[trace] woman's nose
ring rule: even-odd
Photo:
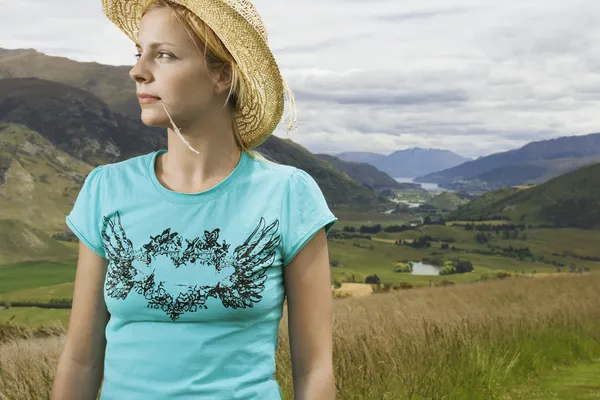
[[[150,72],[144,67],[142,62],[138,61],[132,68],[129,73],[130,78],[136,82],[141,82],[150,80]]]

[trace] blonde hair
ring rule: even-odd
[[[196,15],[184,6],[165,0],[150,0],[144,6],[142,13],[142,17],[151,10],[166,7],[170,9],[173,15],[180,21],[199,51],[201,51],[200,45],[204,46],[204,59],[206,68],[215,69],[218,67],[229,64],[231,67],[232,81],[224,107],[228,106],[233,113],[240,108],[246,93],[248,87],[243,74],[233,57],[213,30],[209,27]],[[256,150],[247,148],[243,142],[235,119],[233,119],[232,128],[236,144],[254,158],[263,161],[276,162]]]

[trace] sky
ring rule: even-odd
[[[345,151],[370,151],[385,154],[412,147],[448,149],[466,157],[476,157],[520,147],[531,141],[600,132],[600,23],[600,2],[593,0],[386,0],[255,0],[254,4],[263,19],[269,35],[269,43],[284,77],[295,94],[297,103],[298,131],[288,136],[282,123],[275,133],[278,137],[290,138],[314,152],[334,154]],[[0,0],[0,48],[33,48],[45,54],[113,65],[134,65],[136,52],[132,43],[103,14],[100,0]]]

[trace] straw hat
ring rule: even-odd
[[[222,41],[237,63],[248,85],[248,91],[235,117],[242,140],[247,148],[257,147],[270,136],[280,121],[283,113],[286,93],[291,106],[288,131],[294,127],[295,119],[293,94],[281,76],[280,71],[268,44],[268,36],[262,20],[251,2],[247,0],[169,0],[187,8],[198,16],[203,22],[209,26]],[[103,10],[107,17],[129,37],[132,41],[136,42],[143,6],[151,0],[102,0]]]

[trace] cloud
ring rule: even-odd
[[[395,21],[397,22],[407,20],[426,19],[438,17],[443,15],[464,13],[473,10],[468,8],[451,8],[449,9],[441,9],[429,11],[413,12],[406,12],[386,14],[382,15],[376,16],[376,20],[385,21]]]
[[[530,141],[600,131],[597,115],[600,104],[600,27],[594,19],[600,10],[600,3],[592,0],[530,0],[526,2],[501,2],[489,0],[423,0],[417,3],[392,0],[304,0],[300,3],[289,0],[254,0],[268,29],[270,45],[286,80],[295,92],[298,110],[298,133],[291,138],[315,152],[372,151],[388,154],[395,150],[416,146],[448,149],[470,157],[516,148]],[[80,61],[92,61],[115,65],[131,65],[134,61],[134,48],[127,38],[105,18],[98,0],[81,0],[67,3],[61,0],[23,0],[3,4],[0,48],[35,48],[48,54],[64,56]],[[287,138],[282,125],[275,134]]]

